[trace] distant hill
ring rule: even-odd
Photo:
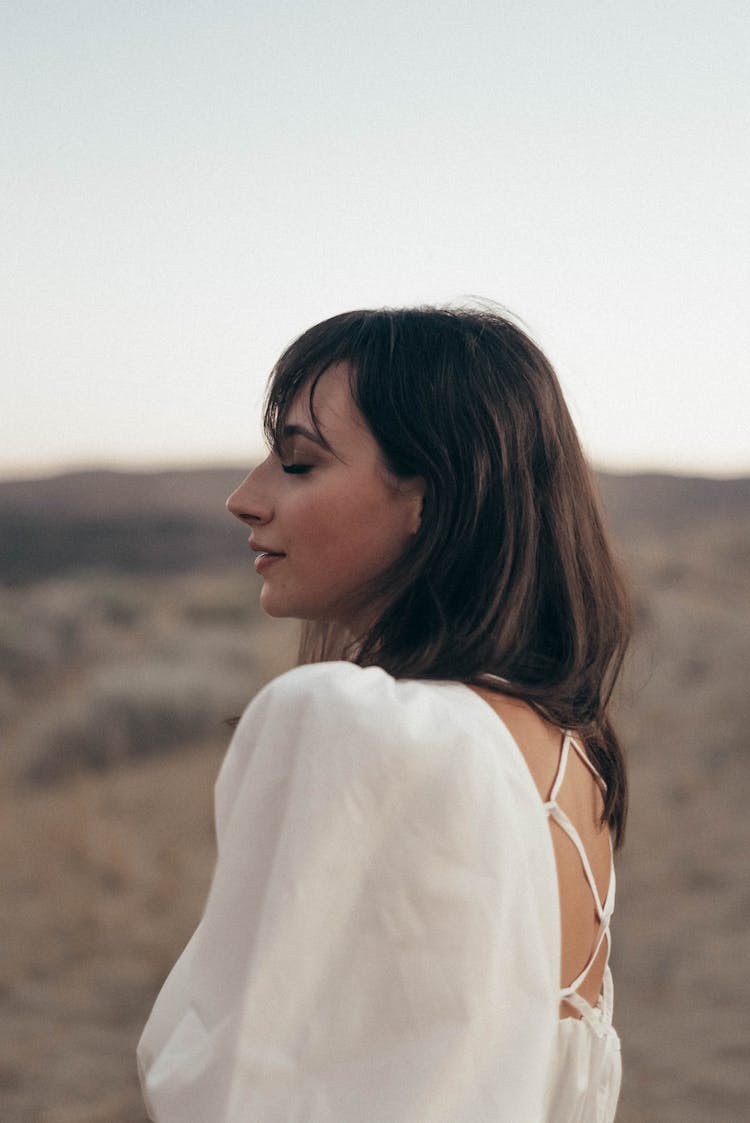
[[[21,584],[62,573],[94,569],[136,573],[180,572],[224,566],[241,560],[243,529],[227,514],[224,505],[227,496],[242,479],[246,471],[223,468],[157,472],[86,471],[37,480],[0,481],[0,581],[6,584]]]
[[[701,524],[706,525],[720,519],[750,520],[750,477],[726,479],[675,476],[666,474],[649,473],[626,475],[599,473],[598,478],[601,495],[614,533],[622,538],[639,531],[672,531],[690,530]]]
[[[135,471],[95,470],[72,472],[45,478],[0,480],[0,517],[11,513],[47,517],[55,511],[67,517],[99,517],[150,514],[185,514],[202,519],[213,516],[218,520],[225,519],[224,502],[229,493],[242,481],[248,471],[247,467],[176,469],[161,471]]]
[[[0,481],[0,583],[21,584],[66,572],[105,568],[123,572],[170,573],[242,564],[245,532],[225,511],[225,499],[245,475],[245,466],[148,472],[102,470],[70,473],[44,479]],[[603,499],[614,534],[623,541],[652,532],[686,533],[698,525],[709,527],[719,520],[750,522],[750,478],[721,480],[652,474],[626,476],[603,473],[598,476]]]

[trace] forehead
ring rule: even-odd
[[[284,419],[284,428],[300,426],[320,432],[325,441],[336,447],[336,440],[359,435],[367,431],[367,426],[352,397],[350,367],[345,362],[338,362],[329,367],[318,377],[308,379],[294,396]]]

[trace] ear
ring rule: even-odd
[[[401,482],[402,492],[406,501],[408,514],[407,521],[409,534],[416,534],[420,529],[424,509],[425,487],[425,481],[420,475]]]

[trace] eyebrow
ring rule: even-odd
[[[311,430],[303,426],[296,424],[284,425],[282,433],[283,438],[287,439],[295,436],[299,436],[303,437],[327,451],[332,451],[330,445],[325,441],[323,437]]]

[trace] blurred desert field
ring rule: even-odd
[[[243,473],[217,470],[153,474],[86,473],[47,481],[0,483],[0,729],[2,930],[0,934],[0,1117],[4,1123],[145,1123],[134,1066],[134,1047],[156,992],[198,920],[213,866],[212,785],[230,734],[222,719],[239,712],[264,682],[295,662],[296,627],[262,617],[242,531],[223,513],[223,499]],[[741,1123],[750,1101],[749,919],[750,788],[748,656],[750,633],[750,482],[604,476],[600,480],[612,527],[633,582],[639,627],[617,708],[632,767],[632,808],[627,842],[619,861],[614,956],[617,1022],[623,1042],[625,1079],[617,1123]]]

